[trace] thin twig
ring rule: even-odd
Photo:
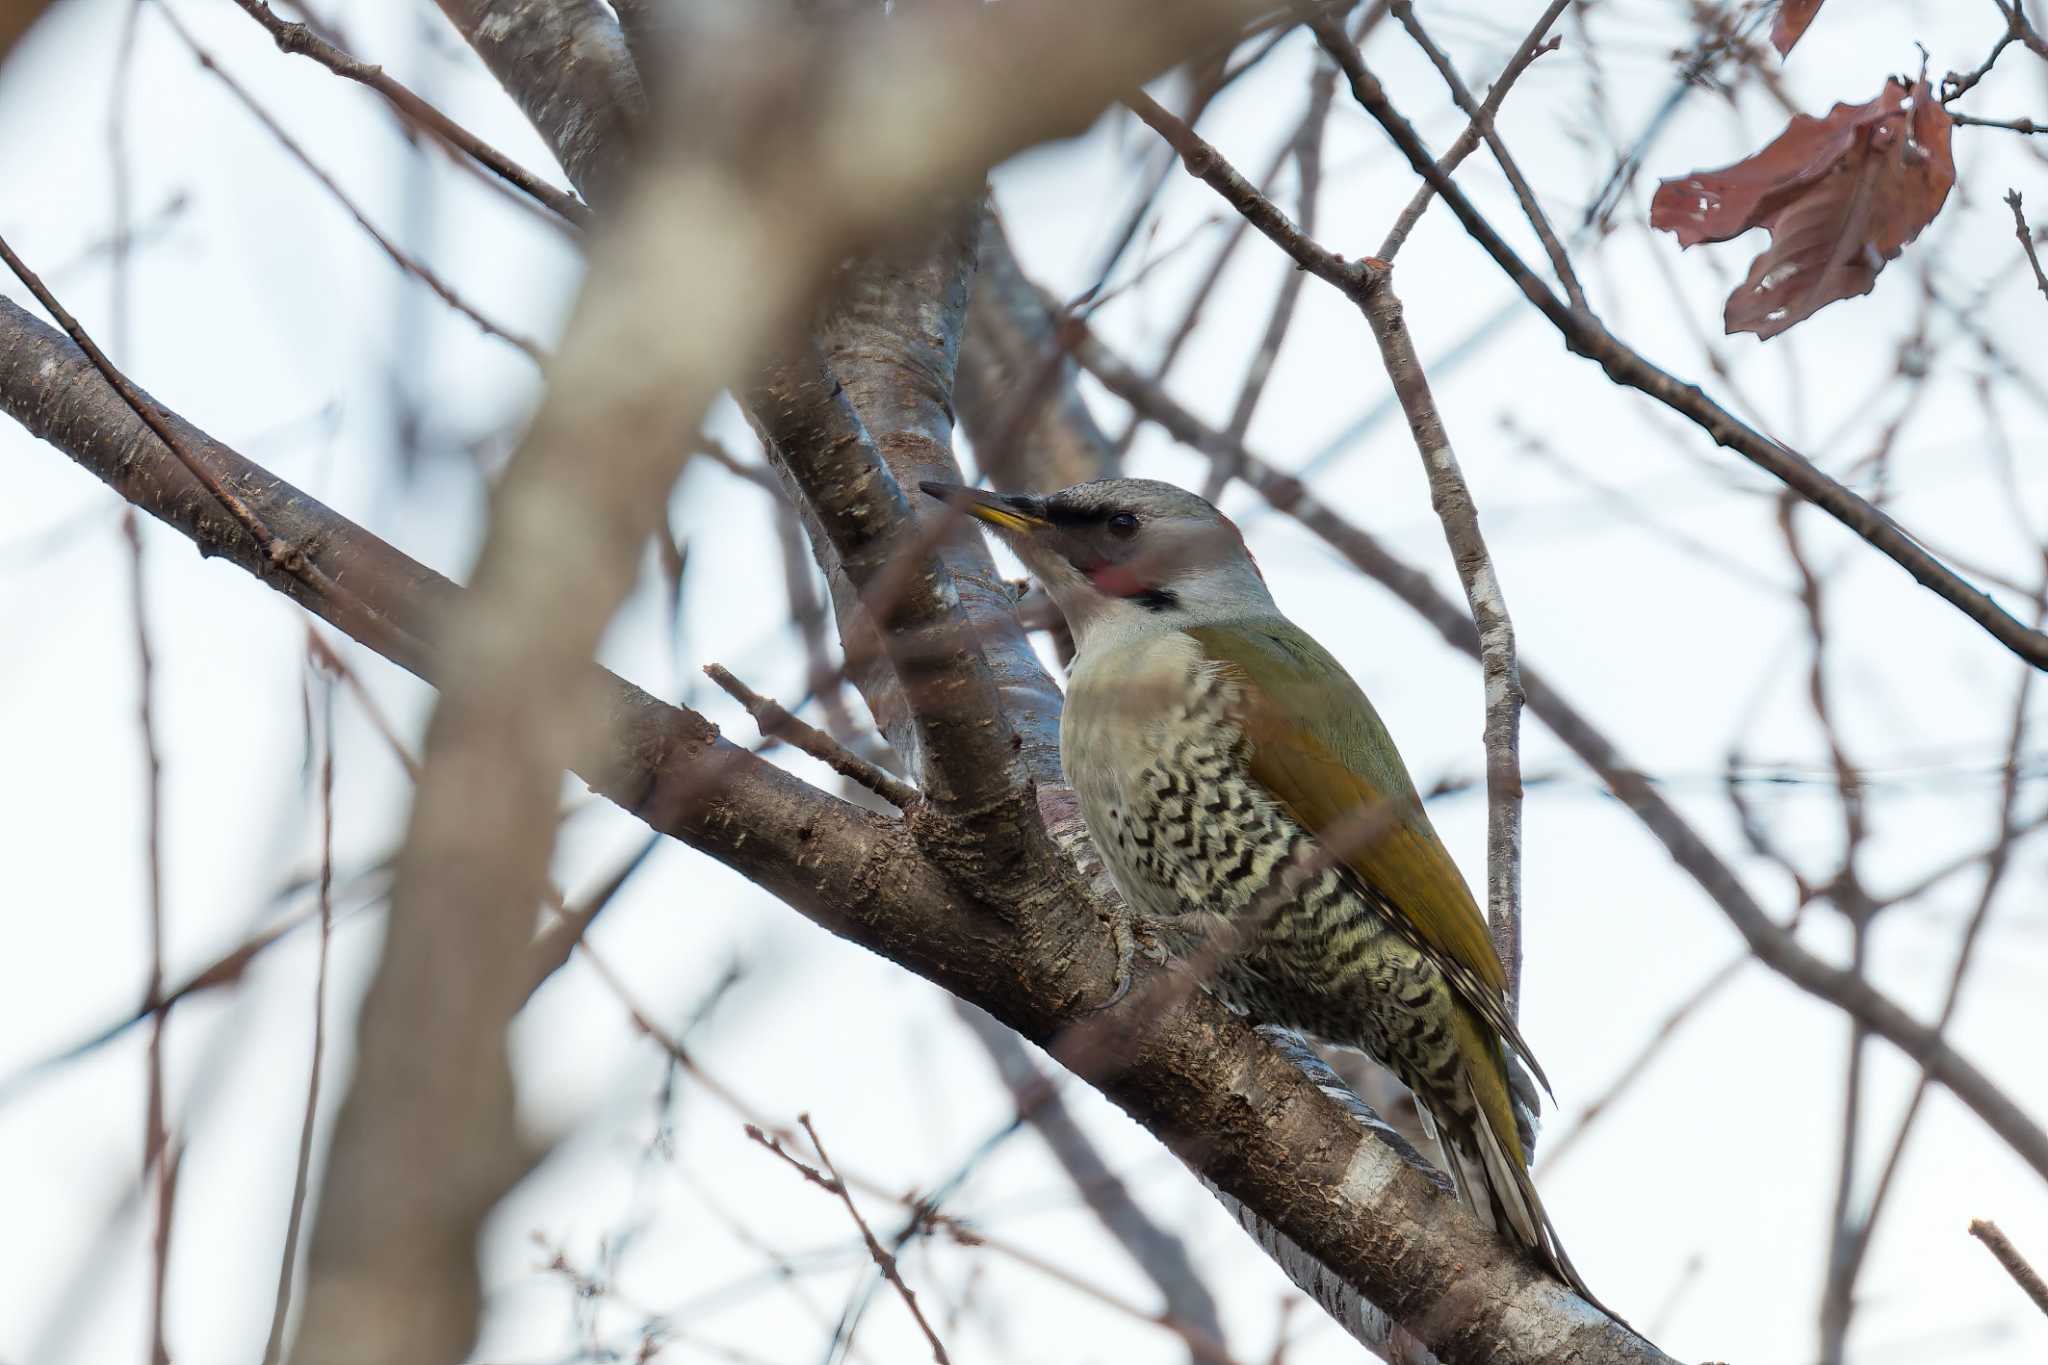
[[[921,792],[847,749],[831,736],[796,717],[774,700],[757,694],[719,664],[705,664],[703,671],[723,690],[740,703],[755,720],[763,736],[783,740],[906,812],[923,801]]]
[[[388,257],[403,271],[417,278],[448,305],[487,333],[519,349],[538,365],[546,365],[549,355],[538,343],[495,322],[461,297],[425,263],[404,250],[378,229],[340,186],[330,177],[241,84],[220,67],[210,52],[198,43],[167,4],[158,0],[158,10],[205,70],[217,78],[292,157],[317,180]]]
[[[1996,1224],[1984,1219],[1973,1219],[1969,1227],[1970,1234],[1982,1242],[2028,1296],[2044,1313],[2048,1313],[2048,1282],[2044,1282],[2042,1275],[2031,1266]]]
[[[856,1204],[823,1145],[808,1113],[799,1115],[799,1122],[826,1170],[827,1178],[822,1178],[762,1136],[759,1129],[749,1126],[749,1135],[763,1142],[821,1186],[838,1197],[854,1220],[869,1253],[884,1276],[895,1288],[929,1343],[936,1365],[949,1365],[949,1358],[940,1340],[917,1303],[916,1297],[903,1278],[894,1255],[881,1245]]]
[[[1160,1291],[1170,1312],[1218,1339],[1222,1333],[1214,1295],[1195,1268],[1184,1239],[1154,1220],[1140,1205],[1077,1120],[1052,1079],[1037,1066],[1017,1033],[975,1006],[955,1000],[956,1013],[986,1051],[1018,1111],[1037,1131],[1093,1214]]]
[[[2044,296],[2048,298],[2048,274],[2044,272],[2036,250],[2031,231],[2023,212],[2022,195],[2015,189],[2009,188],[2005,200],[2012,212],[2015,224],[2015,234],[2021,245],[2037,286]]]
[[[1509,978],[1508,1007],[1513,1010],[1520,962],[1519,891],[1521,782],[1517,747],[1521,690],[1514,659],[1512,626],[1463,480],[1382,261],[1347,262],[1323,248],[1237,172],[1213,146],[1141,91],[1127,97],[1127,104],[1180,153],[1190,173],[1205,181],[1294,259],[1301,268],[1335,285],[1360,308],[1378,341],[1388,373],[1430,477],[1432,494],[1481,635],[1481,661],[1486,685],[1489,812],[1489,902],[1492,931]],[[1226,432],[1205,449],[1212,459],[1243,471],[1242,434]]]
[[[1475,102],[1456,69],[1423,28],[1409,0],[1393,0],[1392,12],[1442,76],[1460,110],[1467,114],[1489,148],[1544,249],[1574,311],[1583,314],[1589,309],[1585,292],[1566,251],[1532,189],[1494,127],[1492,112]],[[1518,60],[1524,50],[1532,61],[1544,34],[1570,0],[1552,0],[1515,55]]]
[[[1198,1356],[1217,1365],[1240,1365],[1223,1344],[1164,1312],[1149,1312],[1102,1288],[1099,1284],[1013,1243],[991,1236],[952,1216],[940,1212],[922,1199],[849,1175],[844,1182],[882,1198],[890,1199],[911,1210],[923,1224],[946,1231],[960,1246],[990,1249],[1133,1319],[1158,1325],[1180,1337]],[[794,1136],[751,1117],[744,1107],[735,1105],[745,1124],[747,1135],[790,1165],[807,1180],[829,1190],[827,1177],[791,1154],[783,1144]],[[730,1105],[735,1104],[728,1089],[691,1063],[687,1065],[695,1076]]]
[[[1521,890],[1523,784],[1519,754],[1520,718],[1523,698],[1512,620],[1480,526],[1473,497],[1459,465],[1393,289],[1390,273],[1378,273],[1370,280],[1364,312],[1379,345],[1386,372],[1404,411],[1429,483],[1432,505],[1440,521],[1479,636],[1485,702],[1483,734],[1488,793],[1488,920],[1492,940],[1506,974],[1506,1007],[1511,1018],[1518,1009],[1522,961]]]
[[[1263,335],[1244,376],[1227,430],[1237,442],[1244,440],[1292,324],[1306,279],[1305,272],[1297,268],[1287,271],[1275,300]],[[1335,90],[1334,69],[1320,66],[1312,77],[1308,108],[1289,150],[1298,165],[1297,211],[1303,235],[1313,237],[1321,183],[1322,145]],[[1204,497],[1216,502],[1236,472],[1224,460],[1214,463],[1202,489]]]
[[[145,994],[152,999],[162,994],[164,977],[163,775],[156,722],[154,662],[147,605],[145,554],[138,511],[131,504],[123,509],[121,526],[128,553],[137,685],[137,722],[144,772],[146,898],[145,905],[149,968]],[[169,1011],[154,1012],[146,1052],[146,1089],[142,1188],[147,1188],[152,1169],[156,1176],[148,1313],[152,1365],[167,1365],[166,1312],[174,1170],[167,1159],[163,1047]],[[114,208],[111,283],[114,345],[125,352],[130,344],[129,252],[131,181],[127,134],[134,56],[142,0],[131,0],[125,7],[115,55],[112,98],[107,128]]]
[[[264,0],[234,0],[238,5],[268,31],[282,52],[308,57],[340,76],[360,83],[380,94],[399,113],[570,222],[587,227],[593,220],[592,210],[573,195],[551,185],[457,123],[383,70],[381,66],[362,62],[313,31],[307,24],[289,22],[276,15]]]
[[[1240,215],[1231,218],[1229,229],[1213,256],[1203,277],[1190,294],[1152,372],[1152,382],[1162,383],[1168,378],[1184,347],[1199,326],[1204,310],[1237,250],[1249,233],[1250,223]],[[1257,183],[1264,188],[1273,183],[1290,155],[1294,154],[1295,140],[1291,139],[1277,151]],[[1120,460],[1127,452],[1144,419],[1134,413],[1113,445],[1115,458]]]
[[[1459,137],[1436,163],[1441,174],[1450,177],[1492,127],[1492,121],[1508,91],[1537,57],[1557,49],[1561,40],[1554,37],[1544,40],[1543,35],[1571,0],[1554,0],[1509,60]],[[1399,215],[1374,255],[1390,264],[1436,194],[1433,187],[1426,179]]]
[[[402,630],[371,602],[346,592],[298,547],[272,532],[250,506],[201,462],[160,409],[129,381],[1,236],[0,257],[125,403],[164,444],[192,476],[264,551],[264,562],[300,580],[317,595],[350,604],[377,638],[374,647],[385,641],[415,657],[424,652],[421,643]]]
[[[2008,649],[2037,668],[2048,668],[2048,634],[2030,629],[1926,549],[1888,515],[1784,445],[1747,426],[1698,387],[1657,368],[1588,313],[1570,308],[1525,264],[1455,183],[1442,175],[1414,127],[1392,106],[1384,88],[1339,26],[1318,15],[1308,25],[1346,74],[1355,99],[1382,127],[1416,173],[1430,182],[1470,235],[1577,353],[1596,361],[1614,382],[1647,395],[1695,424],[1715,442],[1733,450],[1788,485],[1890,559]],[[1253,222],[1292,252],[1294,248],[1262,220]]]
[[[320,932],[313,1004],[314,1020],[312,1052],[291,1201],[270,1330],[263,1357],[264,1365],[275,1365],[282,1360],[295,1268],[308,1194],[325,1047],[325,1014],[333,917],[332,906],[334,807],[334,675],[321,669],[322,729],[322,758],[320,770],[321,846],[317,900]],[[318,642],[318,637],[309,624],[306,632],[309,642]]]
[[[137,512],[130,506],[121,520],[130,553],[130,580],[137,661],[139,732],[145,767],[145,849],[147,884],[146,904],[149,971],[146,995],[154,999],[163,992],[164,884],[162,848],[162,768],[154,712],[154,663],[148,628],[143,549]],[[155,1365],[168,1365],[169,1355],[165,1339],[165,1309],[174,1171],[165,1156],[169,1139],[166,1125],[163,1044],[168,1011],[154,1013],[147,1050],[147,1094],[145,1120],[145,1174],[154,1169],[157,1179],[150,1304],[151,1358]]]
[[[1992,119],[1951,112],[1950,119],[1955,125],[2000,129],[2023,134],[2048,134],[2048,124],[2038,123],[2032,119],[2023,117],[2006,120]]]

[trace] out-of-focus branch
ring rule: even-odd
[[[1509,90],[1536,58],[1558,46],[1560,39],[1543,37],[1571,0],[1553,0],[1511,57],[1477,109],[1468,111],[1470,122],[1436,163],[1441,174],[1448,178],[1487,134],[1492,133],[1494,117]],[[1390,264],[1434,197],[1434,187],[1425,180],[1402,211],[1374,255]],[[1408,6],[1402,5],[1404,22],[1413,18]]]
[[[441,9],[531,121],[585,201],[602,208],[611,205],[622,190],[631,129],[645,112],[646,96],[618,25],[601,0],[437,0]]]
[[[567,220],[584,226],[590,222],[590,209],[573,196],[554,187],[453,120],[376,65],[364,63],[313,31],[307,24],[283,21],[264,0],[236,0],[237,4],[268,32],[282,52],[307,56],[341,77],[357,82],[378,93],[404,118],[427,131]]]
[[[0,61],[4,61],[19,38],[23,36],[48,5],[49,0],[5,0],[0,5]]]
[[[593,247],[590,270],[539,411],[497,488],[469,599],[438,657],[442,695],[428,731],[423,772],[396,872],[389,933],[359,1021],[356,1079],[340,1112],[314,1233],[299,1365],[377,1358],[460,1356],[473,1340],[481,1300],[472,1247],[486,1214],[531,1159],[516,1143],[505,1027],[525,998],[530,917],[547,889],[561,770],[603,741],[603,691],[588,662],[633,577],[684,457],[674,436],[697,429],[714,397],[799,326],[835,261],[896,229],[936,198],[978,187],[989,165],[1031,144],[1088,126],[1108,98],[1248,18],[1248,0],[1062,1],[1025,7],[942,7],[800,32],[750,10],[697,51],[682,33],[667,42],[664,91],[642,128],[626,187]],[[971,774],[963,753],[928,760],[953,783],[934,805],[957,799],[1004,875],[1026,882],[1012,862],[1048,848],[1011,769]],[[507,42],[509,22],[476,27],[477,41]],[[973,701],[988,687],[970,674],[954,696]],[[985,851],[960,840],[963,860]],[[926,842],[952,845],[942,826]]]
[[[2005,1092],[1933,1031],[1865,981],[1809,953],[1767,915],[1735,873],[1639,770],[1627,762],[1605,735],[1555,690],[1544,676],[1524,663],[1520,671],[1528,708],[1590,767],[1724,913],[1761,961],[1806,991],[1843,1009],[1926,1068],[2035,1169],[2048,1177],[2048,1134]],[[1375,539],[1316,498],[1303,484],[1246,452],[1242,464],[1246,481],[1275,507],[1294,516],[1366,574],[1396,593],[1455,647],[1477,658],[1480,644],[1468,615],[1432,586],[1427,576],[1389,555]],[[1221,448],[1225,436],[1158,390],[1081,327],[1068,331],[1081,366],[1180,440],[1206,455]]]
[[[1195,1269],[1183,1240],[1148,1216],[1078,1124],[1053,1079],[1040,1070],[1014,1032],[974,1006],[956,1000],[956,1012],[985,1050],[1022,1116],[1037,1131],[1090,1210],[1161,1293],[1168,1313],[1217,1342],[1225,1339],[1214,1297]]]
[[[2022,196],[2016,189],[2009,189],[2004,199],[2011,210],[2014,220],[2016,237],[2020,243],[2038,289],[2048,298],[2048,273],[2045,273],[2039,259],[2031,230],[2024,215]]]
[[[1969,1228],[1970,1234],[1982,1242],[2019,1286],[2043,1313],[2048,1313],[2048,1282],[2024,1257],[1994,1222],[1983,1219],[1973,1219]]]
[[[1485,741],[1489,808],[1488,902],[1491,933],[1508,975],[1510,1002],[1518,996],[1522,949],[1520,923],[1521,782],[1519,758],[1519,716],[1523,698],[1516,663],[1512,623],[1477,520],[1477,514],[1390,284],[1390,271],[1377,262],[1348,263],[1322,249],[1189,127],[1141,93],[1131,98],[1131,106],[1183,156],[1190,172],[1207,181],[1250,221],[1285,249],[1300,267],[1337,285],[1361,310],[1378,343],[1386,370],[1425,466],[1432,497],[1479,632],[1486,701]],[[1237,474],[1236,461],[1245,456],[1241,429],[1217,433],[1205,450],[1219,470]]]
[[[1596,361],[1614,382],[1649,396],[1700,427],[1715,443],[1736,451],[1822,509],[2031,665],[2048,668],[2048,635],[2028,628],[1929,552],[1889,516],[1784,445],[1752,429],[1697,387],[1662,371],[1618,339],[1595,318],[1563,301],[1526,265],[1456,185],[1440,171],[1412,126],[1391,104],[1384,89],[1340,26],[1320,15],[1309,26],[1346,75],[1355,99],[1383,128],[1415,171],[1435,189],[1472,237],[1559,332],[1572,352]],[[1268,222],[1256,217],[1253,223],[1291,252],[1298,249]]]
[[[980,227],[977,274],[961,351],[954,398],[961,423],[971,437],[979,470],[997,487],[1016,490],[1053,489],[1117,475],[1120,461],[1082,400],[1075,383],[1075,364],[1057,338],[1055,320],[1032,283],[1019,267],[993,203],[985,208]]]
[[[1219,1005],[1197,991],[1149,1024],[1115,1073],[1094,1084],[1172,1146],[1194,1171],[1233,1201],[1249,1231],[1351,1331],[1370,1341],[1372,1302],[1379,1302],[1448,1360],[1527,1365],[1569,1357],[1588,1365],[1667,1361],[1653,1347],[1596,1313],[1460,1213],[1433,1183]],[[964,883],[940,874],[902,825],[825,795],[721,740],[706,722],[592,669],[614,723],[586,729],[610,737],[577,761],[592,786],[656,827],[709,854],[825,927],[909,967],[1038,1041],[1054,1038],[1106,993],[1116,967],[1108,943],[1076,909],[1074,880],[1063,872],[1008,884]],[[145,510],[431,681],[439,672],[438,651],[412,647],[466,602],[448,582],[173,416],[166,419],[208,470],[246,496],[276,538],[352,584],[357,597],[337,596],[268,569],[270,540],[251,535],[147,430],[74,348],[22,310],[0,299],[0,407]],[[409,1269],[444,1255],[460,1266],[474,1253],[468,1244],[385,1251]],[[478,1130],[468,1161],[497,1161],[502,1132]]]

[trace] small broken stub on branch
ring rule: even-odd
[[[1950,141],[1953,122],[1924,79],[1910,85],[1894,77],[1876,99],[1861,105],[1837,104],[1825,118],[1796,115],[1783,133],[1756,154],[1727,167],[1662,181],[1652,201],[1650,225],[1674,233],[1683,247],[1729,240],[1759,226],[1773,238],[1727,301],[1723,319],[1726,333],[1753,332],[1762,340],[1779,334],[1832,302],[1869,293],[1878,274],[1940,212],[1956,179]]]

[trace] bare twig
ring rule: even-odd
[[[2048,1313],[2048,1284],[1996,1225],[1989,1220],[1973,1219],[1969,1227],[1970,1234],[1982,1242],[2028,1296],[2044,1313]]]
[[[948,1365],[949,1358],[935,1331],[918,1305],[915,1294],[903,1279],[895,1256],[878,1241],[833,1164],[808,1114],[800,1114],[799,1121],[825,1169],[827,1177],[817,1183],[837,1196],[853,1218],[868,1251],[883,1275],[893,1286],[926,1337],[937,1365]],[[770,1149],[775,1150],[814,1180],[818,1180],[816,1174],[770,1143]],[[750,1135],[759,1138],[760,1130],[750,1128]]]
[[[547,363],[547,352],[537,343],[498,324],[469,303],[426,264],[403,249],[379,230],[339,185],[310,156],[249,92],[217,63],[210,52],[197,42],[167,3],[159,2],[156,8],[203,68],[216,77],[272,136],[305,169],[340,203],[358,225],[399,268],[418,279],[446,304],[478,326],[485,333],[501,339],[523,352],[537,365]]]
[[[1869,984],[1811,954],[1767,914],[1734,872],[1643,774],[1624,759],[1611,741],[1540,675],[1525,665],[1521,676],[1529,708],[1589,766],[1721,909],[1761,961],[1807,992],[1837,1005],[1921,1063],[1935,1062],[1944,1084],[2043,1175],[2048,1177],[2048,1133],[1976,1066],[1963,1060],[1945,1040]],[[1242,464],[1247,481],[1277,508],[1296,517],[1368,575],[1398,594],[1453,646],[1477,658],[1479,646],[1469,613],[1440,594],[1424,575],[1394,558],[1372,537],[1317,499],[1303,484],[1247,453]],[[1077,360],[1115,393],[1138,406],[1179,439],[1206,454],[1223,446],[1223,435],[1147,382],[1076,323],[1067,332]]]
[[[1244,376],[1227,429],[1235,441],[1243,442],[1292,323],[1306,277],[1301,269],[1288,270],[1276,295],[1265,330]],[[1335,89],[1334,70],[1321,66],[1312,77],[1308,108],[1290,148],[1298,167],[1297,211],[1303,235],[1314,236],[1318,196],[1321,188],[1322,143]],[[1225,462],[1215,462],[1205,482],[1202,495],[1215,502],[1236,472]]]
[[[145,821],[146,915],[149,970],[145,994],[153,1000],[162,994],[164,979],[164,877],[162,835],[162,770],[155,715],[154,661],[148,626],[145,571],[139,519],[131,507],[123,516],[122,527],[129,548],[131,593],[138,682],[137,716],[145,771]],[[143,1170],[156,1175],[150,1304],[151,1358],[155,1365],[167,1365],[170,1358],[164,1334],[174,1171],[166,1156],[169,1140],[166,1124],[163,1046],[168,1010],[154,1012],[148,1045]]]
[[[1132,1262],[1159,1288],[1169,1313],[1219,1341],[1223,1334],[1214,1297],[1193,1265],[1185,1241],[1147,1215],[1077,1121],[1052,1079],[1040,1070],[1015,1032],[967,1002],[955,1001],[956,1012],[986,1051],[1019,1111],[1037,1131],[1091,1211],[1128,1254]]]
[[[1495,128],[1491,111],[1475,101],[1451,62],[1425,31],[1409,0],[1394,0],[1390,9],[1439,72],[1457,104],[1477,128],[1515,194],[1518,203],[1547,254],[1575,312],[1586,313],[1588,306],[1586,295],[1566,251],[1532,189]],[[1530,31],[1507,70],[1514,71],[1514,61],[1527,51],[1530,61],[1541,49],[1543,36],[1570,0],[1553,0]],[[1438,174],[1449,176],[1438,162]]]
[[[2009,188],[2005,200],[2013,215],[2015,226],[2015,234],[2022,248],[2038,289],[2048,298],[2048,273],[2044,273],[2034,242],[2031,230],[2024,215],[2022,197],[2018,190]]]
[[[1514,252],[1456,184],[1442,174],[1413,127],[1396,109],[1341,27],[1319,15],[1308,25],[1346,74],[1354,97],[1387,133],[1413,169],[1434,187],[1471,236],[1563,337],[1571,350],[1598,362],[1612,380],[1655,399],[1700,427],[1714,442],[1734,450],[1824,510],[2017,655],[2036,667],[2048,668],[2048,634],[2027,627],[1924,548],[1893,519],[1786,446],[1749,427],[1698,388],[1659,369],[1613,335],[1596,318],[1560,299]],[[1255,217],[1254,223],[1292,253],[1297,248],[1267,222]]]
[[[2048,134],[2048,124],[2039,123],[2030,118],[2022,117],[2004,120],[1986,118],[1951,112],[1951,121],[1957,125],[2000,129],[2022,134]]]
[[[362,84],[380,94],[396,111],[570,222],[587,227],[592,219],[591,210],[576,197],[549,184],[453,120],[376,65],[361,62],[302,23],[288,22],[277,15],[264,0],[235,0],[238,5],[270,33],[280,51],[306,56],[342,77]]]
[[[1570,0],[1553,0],[1502,70],[1463,131],[1437,162],[1440,173],[1447,179],[1492,128],[1493,119],[1509,90],[1536,58],[1557,48],[1561,40],[1542,36],[1569,5]],[[1391,263],[1436,193],[1432,184],[1425,180],[1402,211],[1373,255]]]
[[[936,1209],[923,1199],[850,1175],[839,1182],[903,1205],[923,1224],[945,1231],[961,1246],[994,1251],[1127,1316],[1155,1324],[1179,1336],[1199,1358],[1215,1365],[1240,1365],[1221,1342],[1165,1313],[1148,1312],[1102,1288],[1099,1284],[1025,1248],[990,1235]],[[833,1193],[834,1181],[790,1152],[786,1145],[795,1136],[750,1116],[750,1111],[732,1100],[730,1091],[692,1064],[693,1075],[733,1105],[744,1120],[746,1135],[786,1163],[807,1181]]]
[[[331,673],[320,671],[322,757],[319,771],[321,847],[317,899],[320,934],[313,1001],[314,1023],[312,1053],[288,1220],[270,1329],[263,1357],[264,1365],[277,1365],[283,1358],[287,1321],[308,1193],[325,1047],[325,1013],[333,919],[332,908],[334,801],[334,685]],[[308,624],[309,657],[320,657],[309,645],[319,638]]]
[[[1491,937],[1507,976],[1507,1007],[1511,1017],[1518,1008],[1522,961],[1521,876],[1523,787],[1519,752],[1520,714],[1524,699],[1513,628],[1502,589],[1482,533],[1471,491],[1463,476],[1393,289],[1390,272],[1372,277],[1364,310],[1425,468],[1434,509],[1441,523],[1477,629],[1485,699],[1484,743],[1488,804],[1488,914]]]
[[[775,700],[758,695],[721,665],[705,664],[703,671],[723,690],[740,703],[755,720],[764,737],[783,740],[906,812],[923,800],[918,790],[855,754],[828,735],[791,714]]]

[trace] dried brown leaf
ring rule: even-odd
[[[1796,115],[1783,133],[1758,153],[1734,165],[1662,182],[1651,204],[1651,226],[1675,233],[1682,247],[1730,239],[1758,226],[1770,231],[1772,242],[1727,302],[1723,323],[1728,334],[1750,331],[1767,340],[1829,303],[1869,292],[1879,271],[1938,214],[1956,178],[1950,143],[1952,121],[1924,81],[1911,85],[1893,78],[1877,98],[1863,105],[1837,104],[1824,119]]]
[[[1771,41],[1782,57],[1787,56],[1816,16],[1825,0],[1782,0],[1771,34]]]

